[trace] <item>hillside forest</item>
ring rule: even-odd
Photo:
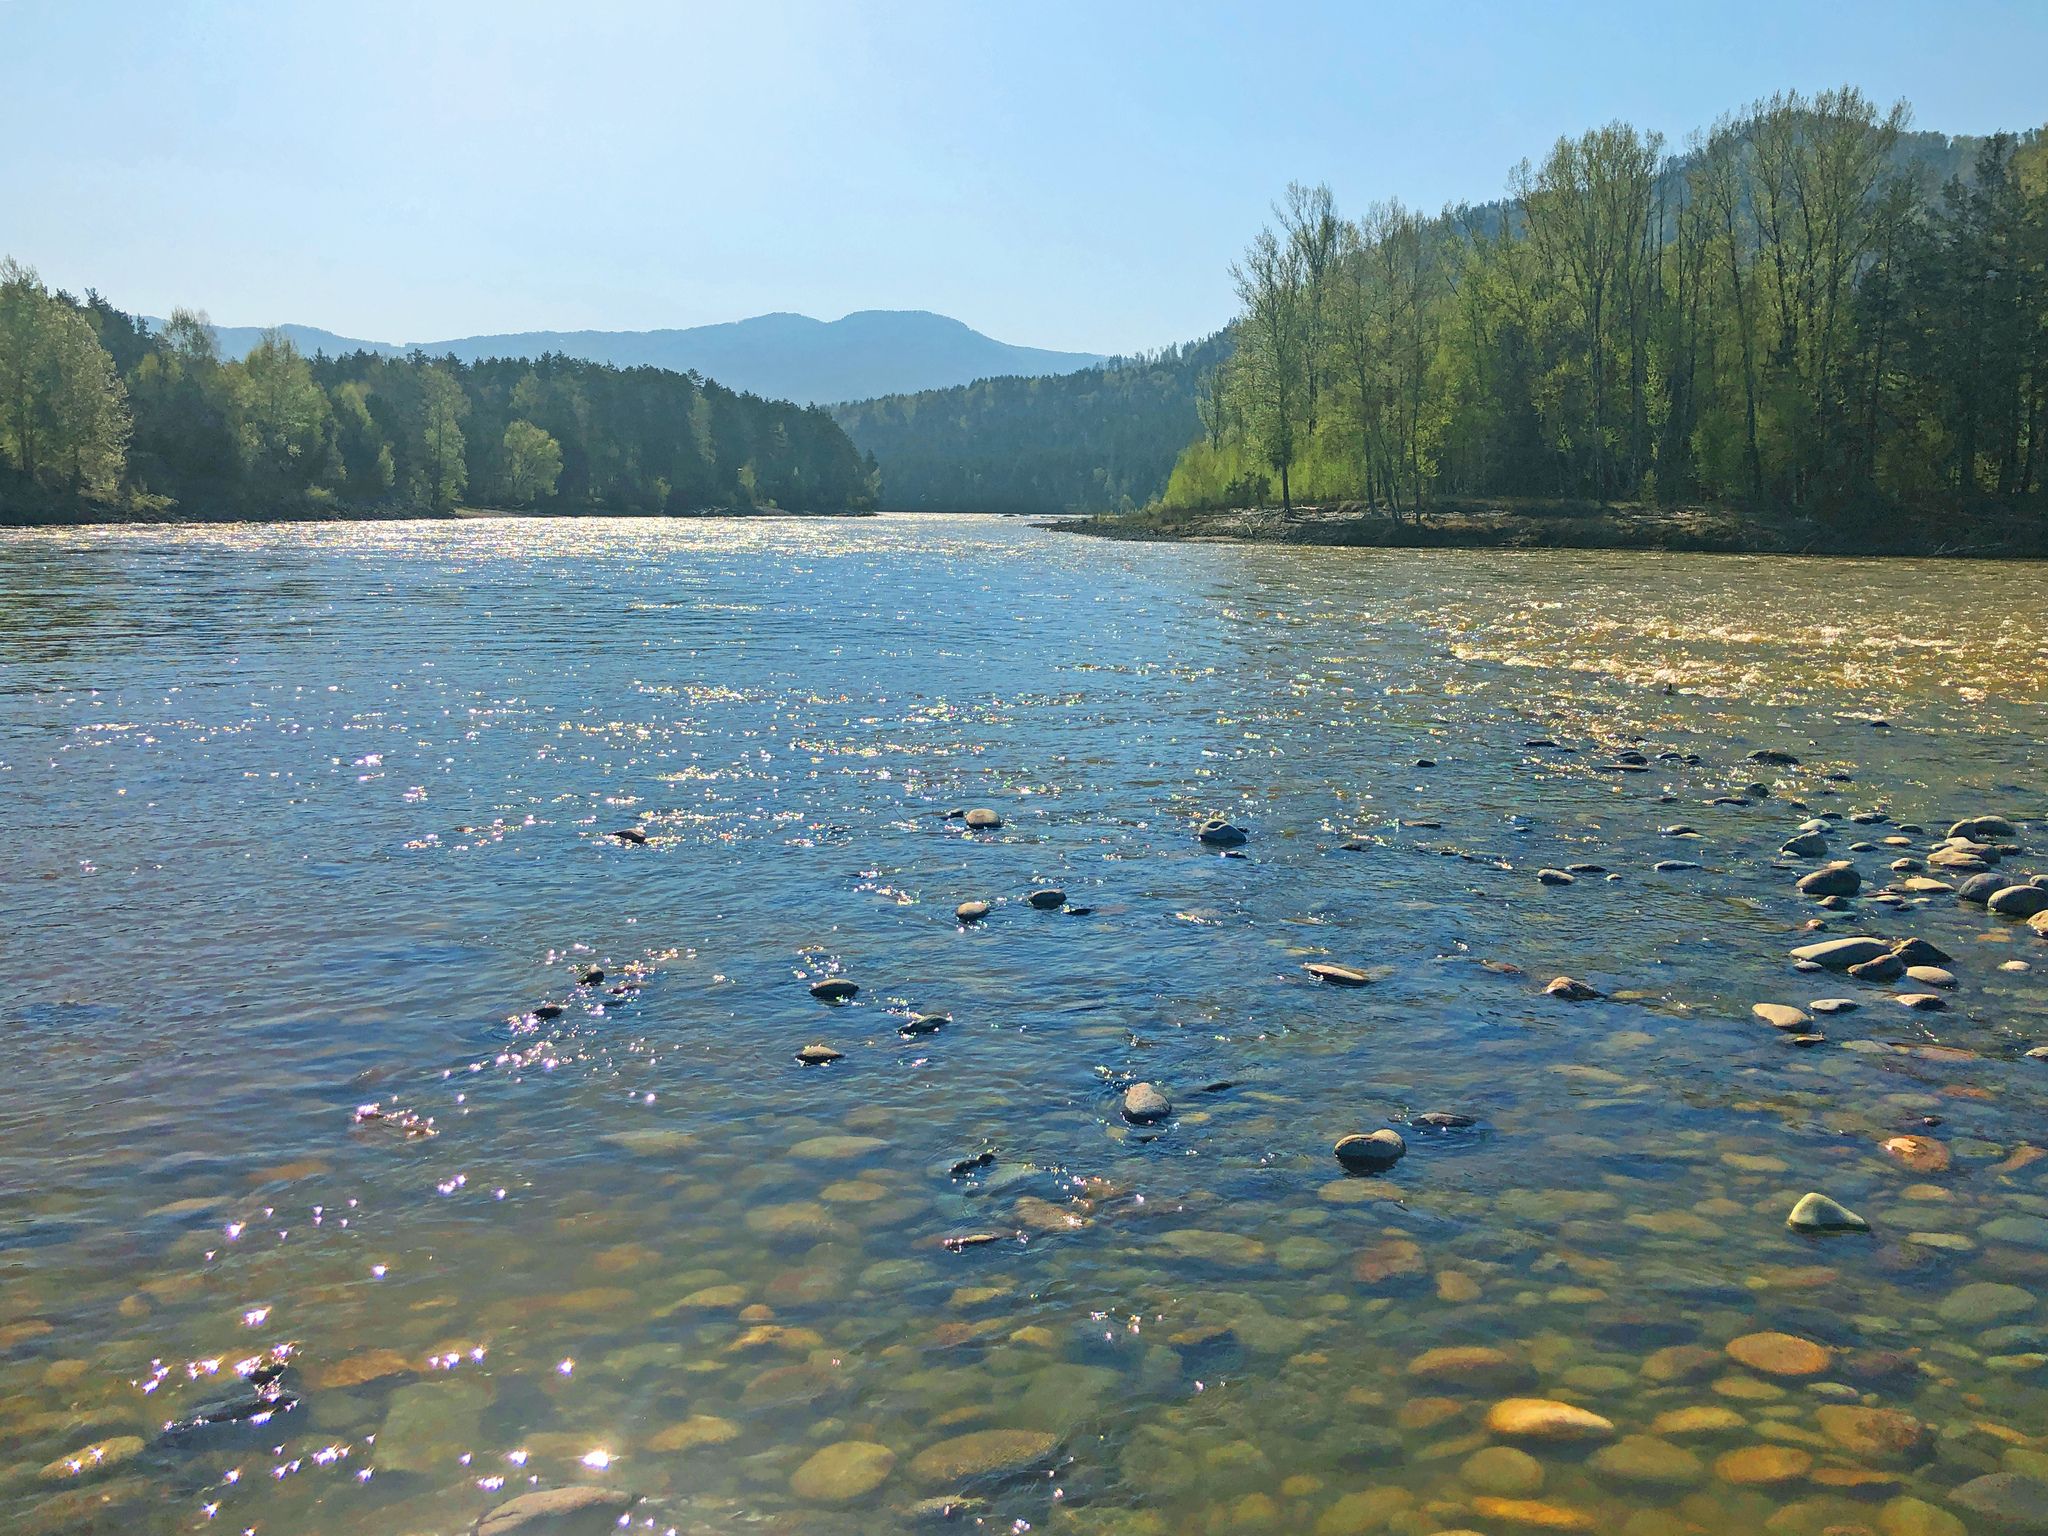
[[[1403,517],[1451,495],[1738,504],[1807,516],[2048,505],[2048,146],[2041,132],[1983,139],[1966,171],[1934,185],[1927,162],[1903,151],[1909,113],[1849,89],[1777,95],[1723,120],[1670,158],[1659,135],[1617,122],[1568,139],[1513,171],[1506,203],[1427,216],[1390,201],[1342,218],[1327,187],[1293,186],[1231,273],[1242,309],[1230,328],[1235,350],[1203,381],[1200,436],[1177,459],[1163,501],[1190,508],[1351,499]]]
[[[303,356],[286,336],[270,332],[241,360],[222,360],[205,316],[178,310],[159,333],[99,297],[50,292],[29,268],[0,262],[0,515],[10,522],[148,518],[413,516],[463,505],[560,511],[670,513],[723,508],[839,512],[872,506],[877,476],[826,411],[733,392],[701,377],[650,367],[620,368],[557,356],[460,362],[455,357]]]
[[[881,397],[834,407],[833,414],[858,448],[884,465],[884,496],[892,509],[1036,514],[1070,508],[1128,510],[1157,500],[1182,447],[1201,429],[1197,401],[1205,380],[1230,353],[1230,337],[1220,333],[1201,341],[1058,376],[1004,376],[955,387]]]

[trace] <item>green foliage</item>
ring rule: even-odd
[[[1759,507],[1825,514],[1890,505],[1957,505],[1982,497],[2041,506],[2048,477],[2048,132],[1975,140],[1973,165],[1931,197],[1922,169],[1942,159],[1907,131],[1903,104],[1882,113],[1854,88],[1761,100],[1667,161],[1659,139],[1618,122],[1558,143],[1539,164],[1518,166],[1507,205],[1424,218],[1388,203],[1356,221],[1335,220],[1326,189],[1295,188],[1232,272],[1242,303],[1235,355],[1203,382],[1199,437],[1180,454],[1164,496],[1169,507],[1221,506],[1301,496],[1364,501],[1400,517],[1443,495],[1745,501]]]
[[[472,488],[561,511],[685,512],[739,506],[833,512],[872,506],[876,474],[827,411],[735,393],[703,378],[650,367],[623,369],[556,356],[462,363],[453,358],[303,355],[282,333],[270,332],[241,362],[221,362],[205,315],[177,309],[159,336],[93,294],[85,304],[53,294],[12,262],[0,266],[0,508],[28,516],[53,515],[56,492],[112,508],[206,517],[327,515],[349,509],[395,515],[455,507]]]
[[[75,500],[110,497],[118,487],[131,428],[127,394],[93,324],[76,304],[47,292],[34,272],[8,259],[0,262],[0,467],[31,494],[59,492]]]
[[[507,490],[515,504],[530,505],[542,497],[553,495],[563,466],[560,444],[543,429],[520,418],[508,426],[502,440]]]

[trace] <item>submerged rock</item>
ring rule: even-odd
[[[826,1446],[803,1463],[790,1477],[790,1492],[811,1502],[846,1503],[866,1496],[887,1480],[897,1461],[896,1452],[883,1445],[859,1441],[845,1441]]]
[[[626,1511],[639,1502],[639,1496],[625,1491],[589,1486],[572,1486],[526,1493],[499,1505],[478,1519],[473,1529],[474,1536],[583,1536],[608,1531],[618,1525]]]
[[[1592,1471],[1616,1481],[1660,1487],[1687,1487],[1704,1481],[1707,1469],[1697,1456],[1681,1447],[1664,1440],[1645,1435],[1629,1435],[1595,1452],[1586,1463]]]
[[[1064,890],[1052,887],[1046,887],[1033,890],[1026,899],[1033,908],[1043,910],[1054,910],[1065,905],[1067,898]]]
[[[1495,1403],[1488,1411],[1484,1425],[1490,1433],[1512,1439],[1565,1442],[1608,1438],[1615,1430],[1611,1421],[1576,1405],[1554,1400],[1531,1398],[1511,1398]]]
[[[1575,877],[1565,871],[1552,868],[1538,869],[1537,878],[1541,884],[1555,886],[1565,886],[1575,883]]]
[[[1203,843],[1210,846],[1229,848],[1240,847],[1248,841],[1248,830],[1234,826],[1220,818],[1213,818],[1200,824],[1195,835]]]
[[[968,829],[983,830],[1000,828],[1003,824],[1001,816],[991,808],[975,808],[967,811],[963,819]]]
[[[1951,1502],[2003,1529],[2019,1531],[2048,1531],[2048,1483],[2017,1472],[2000,1472],[1977,1478],[1952,1490],[1949,1496]]]
[[[861,991],[858,985],[842,978],[831,978],[812,983],[808,990],[814,998],[829,1003],[839,1003],[852,1000]]]
[[[1744,1366],[1764,1374],[1779,1376],[1814,1376],[1826,1370],[1834,1357],[1828,1347],[1794,1335],[1771,1330],[1742,1336],[1730,1341],[1725,1347],[1728,1356]]]
[[[959,905],[956,909],[956,918],[963,923],[975,923],[984,919],[990,914],[991,908],[989,902],[978,900],[970,900]]]
[[[911,1462],[911,1475],[927,1486],[1027,1471],[1049,1458],[1057,1442],[1051,1433],[1017,1429],[998,1429],[978,1432],[946,1440],[925,1449]]]
[[[806,1065],[818,1065],[843,1059],[843,1053],[823,1044],[811,1044],[800,1049],[795,1055],[795,1059]]]

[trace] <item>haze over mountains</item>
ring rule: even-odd
[[[340,356],[360,350],[402,356],[417,348],[435,357],[452,354],[466,362],[495,357],[535,357],[548,352],[623,367],[647,365],[700,374],[736,391],[806,404],[826,404],[954,386],[993,376],[1065,374],[1105,362],[1104,356],[1015,346],[995,340],[956,320],[926,311],[859,311],[827,323],[794,313],[776,313],[725,324],[652,331],[528,332],[395,344],[346,337],[294,323],[278,327],[304,352]],[[224,357],[241,358],[257,343],[260,327],[215,327]]]

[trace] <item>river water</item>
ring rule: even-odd
[[[630,1491],[635,1530],[897,1533],[963,1519],[970,1530],[1094,1533],[1959,1531],[2048,1478],[2047,1159],[2048,946],[2026,924],[1939,893],[1868,899],[1966,815],[2009,817],[2001,872],[2048,869],[2042,565],[1112,545],[991,519],[892,516],[858,521],[556,521],[16,532],[0,538],[0,822],[7,834],[8,1076],[0,1123],[0,1523],[15,1531],[457,1532],[516,1494],[574,1484]],[[1953,957],[1942,1012],[1902,1008],[1895,985],[1792,969],[1792,946],[1852,934],[1923,938]],[[1823,812],[1864,897],[1820,912],[1779,844]],[[267,1414],[166,1435],[267,1350],[297,1347]],[[1785,1217],[1809,1189],[1860,1212],[1871,1233],[1801,1235]],[[1408,1155],[1379,1176],[1340,1167],[1336,1139],[1390,1126]],[[1800,1048],[1749,1010],[1848,998]],[[1142,1079],[1174,1105],[1158,1124],[1127,1124],[1118,1094]],[[1191,835],[1211,815],[1249,832],[1232,857]],[[1363,971],[1367,986],[1326,986],[1302,967],[1325,960]],[[1542,990],[1562,974],[1606,995],[1569,1003]],[[850,1005],[809,995],[826,977],[859,984]],[[1921,1135],[1917,1170],[1881,1144]]]

